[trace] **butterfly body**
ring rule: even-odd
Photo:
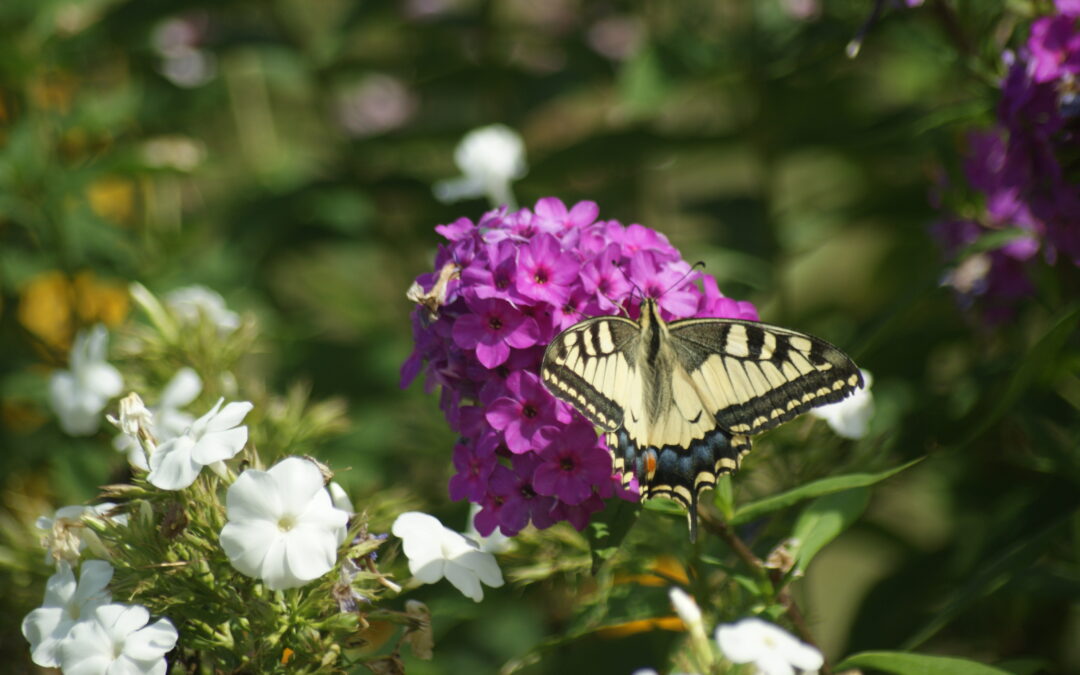
[[[749,436],[777,426],[812,407],[841,400],[863,384],[860,371],[847,356],[823,340],[785,329],[751,321],[707,318],[664,322],[653,299],[644,299],[639,322],[616,316],[597,317],[575,324],[556,337],[547,348],[541,369],[542,381],[553,395],[569,403],[605,433],[617,473],[621,472],[624,486],[636,475],[642,498],[668,497],[688,508],[692,540],[696,532],[696,505],[699,492],[714,486],[718,476],[735,470],[750,447]]]

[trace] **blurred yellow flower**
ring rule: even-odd
[[[640,633],[661,630],[676,632],[686,631],[686,624],[677,616],[667,616],[630,621],[601,628],[596,631],[597,635],[604,638],[621,638]]]
[[[669,586],[673,583],[679,583],[685,585],[689,583],[685,569],[675,557],[668,555],[662,555],[655,558],[649,568],[650,573],[642,574],[620,574],[616,576],[615,583],[619,584],[632,583],[643,586],[657,587],[662,586]]]
[[[48,418],[41,414],[40,409],[31,403],[24,401],[17,401],[9,399],[0,402],[0,422],[7,429],[17,434],[28,434],[42,425]]]
[[[135,186],[133,182],[127,179],[116,177],[105,177],[95,181],[88,187],[87,194],[91,209],[100,217],[113,223],[124,224],[130,222],[135,206]]]
[[[70,110],[75,91],[75,78],[65,73],[54,72],[42,76],[31,81],[28,86],[31,101],[34,106],[40,109],[66,113]]]
[[[111,328],[120,324],[129,312],[129,296],[126,284],[97,281],[92,271],[84,270],[77,273],[73,284],[76,302],[76,310],[81,321],[86,324],[101,322]]]
[[[22,326],[49,347],[58,351],[65,352],[69,349],[77,326],[100,322],[111,328],[122,323],[129,310],[129,297],[125,285],[96,280],[93,271],[85,270],[78,273],[72,282],[61,271],[53,270],[39,274],[22,287],[17,313],[18,319]]]

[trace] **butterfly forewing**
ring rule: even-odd
[[[672,345],[691,378],[713,406],[716,423],[736,434],[755,434],[772,428],[814,407],[841,400],[862,385],[862,376],[856,365],[838,349],[821,339],[771,325],[744,321],[713,319],[689,319],[668,324]]]
[[[615,431],[623,426],[626,396],[636,379],[634,356],[640,333],[639,325],[628,319],[613,316],[590,319],[575,325],[558,336],[547,348],[541,370],[542,379],[553,395],[569,403],[594,424],[605,431]]]

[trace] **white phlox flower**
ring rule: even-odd
[[[111,596],[105,589],[113,574],[113,568],[109,563],[99,560],[89,560],[82,564],[78,584],[70,565],[65,562],[60,563],[58,570],[47,582],[42,606],[30,612],[22,621],[22,634],[30,643],[32,660],[36,665],[53,668],[60,666],[60,647],[78,621],[87,617],[98,607],[111,602]]]
[[[145,429],[151,433],[159,445],[179,436],[192,426],[195,420],[193,415],[180,409],[195,401],[202,389],[202,382],[197,373],[189,367],[183,367],[176,373],[163,389],[157,406],[148,409],[144,407],[140,410],[129,410],[126,419],[124,404],[127,398],[121,401],[121,411],[119,425],[123,432],[114,439],[113,446],[117,451],[127,453],[129,464],[144,471],[149,471],[146,454],[138,440],[137,430],[129,430],[125,424],[143,424]]]
[[[436,517],[420,512],[407,512],[398,516],[392,527],[392,533],[402,539],[404,552],[409,561],[409,570],[419,582],[430,584],[437,582],[444,577],[467,597],[479,603],[483,597],[482,583],[492,587],[501,587],[504,582],[501,572],[493,555],[480,550],[476,543],[442,525]]]
[[[866,435],[874,410],[874,403],[871,391],[872,377],[868,371],[863,370],[864,387],[854,391],[852,395],[838,402],[821,406],[810,411],[812,415],[826,421],[836,434],[842,437],[850,439],[859,439]]]
[[[334,506],[319,469],[313,462],[299,457],[288,457],[266,471],[245,470],[226,493],[227,522],[220,534],[221,545],[234,567],[245,575],[261,579],[272,591],[300,586],[329,572],[336,562],[338,548],[346,539],[349,513]]]
[[[705,630],[702,613],[694,598],[679,588],[675,587],[669,590],[669,599],[678,616],[687,627],[688,631],[701,636],[705,636]]]
[[[717,628],[716,639],[725,658],[736,664],[753,663],[760,675],[793,675],[798,671],[817,671],[824,663],[821,652],[814,647],[800,641],[779,627],[755,617],[743,619],[733,624],[722,624]]]
[[[214,290],[201,285],[193,285],[176,289],[165,295],[165,303],[177,318],[184,324],[198,324],[203,317],[216,326],[220,334],[227,334],[236,330],[240,325],[240,317],[236,312],[229,310],[222,296]]]
[[[96,608],[89,618],[75,624],[60,649],[61,668],[66,675],[165,675],[167,666],[164,656],[174,647],[178,637],[177,630],[166,617],[148,625],[150,616],[147,608],[137,605],[107,604]]]
[[[501,123],[475,129],[466,134],[455,150],[455,162],[464,175],[455,179],[437,182],[434,187],[434,192],[439,201],[448,202],[487,195],[493,206],[505,205],[515,206],[509,183],[524,176],[527,172],[524,141],[518,133]]]
[[[170,490],[182,489],[192,484],[204,466],[229,459],[238,454],[248,440],[248,428],[239,424],[254,405],[249,402],[233,402],[221,408],[225,399],[221,398],[210,411],[195,421],[181,434],[159,445],[149,459],[150,472],[147,478],[151,484],[161,489]]]
[[[127,524],[127,514],[112,516],[107,515],[117,505],[106,502],[96,505],[73,505],[59,508],[52,517],[42,516],[35,521],[36,527],[45,532],[41,543],[46,550],[45,559],[46,564],[63,561],[72,564],[76,564],[83,550],[96,541],[96,534],[85,526],[84,518],[89,517],[107,518],[122,525]]]
[[[52,373],[50,381],[50,402],[59,419],[60,425],[64,432],[73,436],[84,436],[94,434],[99,428],[103,412],[109,400],[121,392],[123,385],[121,373],[106,361],[108,335],[104,325],[98,324],[88,331],[80,331],[75,338],[69,358],[69,370]]]

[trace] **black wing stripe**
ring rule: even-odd
[[[861,383],[861,375],[852,374],[845,380],[837,379],[838,373],[816,371],[808,375],[774,388],[765,395],[753,398],[743,403],[726,407],[716,413],[716,419],[719,424],[740,433],[758,433],[775,427],[815,407],[840,401],[852,393]]]
[[[542,377],[552,394],[572,405],[593,423],[607,431],[613,431],[622,425],[624,415],[623,408],[595,388],[584,378],[568,367],[553,363],[546,363],[542,369]],[[609,357],[604,360],[612,360],[616,357]],[[617,367],[616,363],[610,367]]]

